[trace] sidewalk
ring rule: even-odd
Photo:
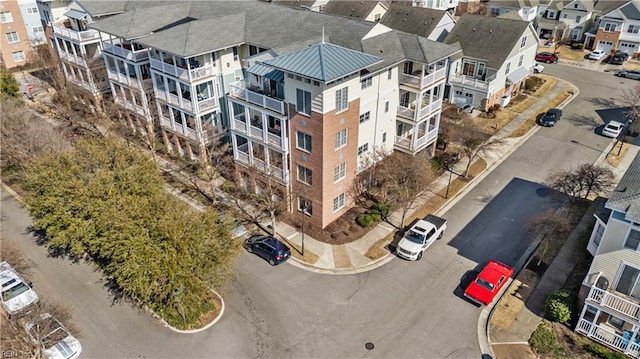
[[[376,260],[372,260],[365,256],[368,250],[380,240],[388,236],[397,229],[385,222],[381,222],[361,238],[353,242],[340,245],[333,245],[321,242],[306,234],[304,235],[305,249],[317,255],[319,259],[314,263],[306,263],[294,257],[290,263],[298,267],[318,273],[333,274],[349,274],[363,272],[377,268],[387,263],[393,259],[393,255],[389,253]],[[523,137],[513,138],[506,137],[530,117],[537,115],[548,102],[562,92],[569,90],[573,90],[573,96],[567,99],[560,107],[572,100],[578,93],[578,89],[567,81],[559,80],[557,86],[548,92],[529,108],[521,113],[494,136],[503,140],[502,144],[483,156],[487,166],[483,173],[471,181],[462,191],[452,198],[434,214],[438,215],[445,212],[487,175],[534,133],[537,129],[533,129]],[[283,222],[278,222],[276,226],[278,235],[298,246],[302,244],[302,235],[298,230]],[[444,173],[433,182],[429,189],[432,195],[425,198],[415,207],[419,208],[422,204],[432,199],[442,190],[447,187],[449,179],[449,173]],[[466,165],[465,161],[459,161],[454,168],[454,172],[462,173]],[[399,223],[400,211],[390,214],[391,223]],[[409,212],[407,218],[414,212]]]

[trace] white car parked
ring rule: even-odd
[[[606,54],[604,50],[597,49],[590,53],[588,57],[591,60],[601,60]]]
[[[616,121],[610,121],[610,122],[606,124],[602,131],[602,135],[607,137],[616,138],[620,135],[624,128],[624,124]]]
[[[0,263],[0,272],[1,304],[2,306],[9,316],[20,314],[27,311],[30,307],[38,301],[38,296],[34,290],[31,287],[30,283],[26,283],[6,261]]]
[[[81,353],[81,344],[58,320],[48,313],[43,313],[39,317],[28,322],[25,326],[26,331],[34,344],[41,346],[46,358],[51,359],[75,359],[79,357]]]
[[[536,62],[533,66],[533,72],[536,73],[542,73],[544,70],[544,66],[541,64]]]

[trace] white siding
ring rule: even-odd
[[[323,113],[322,103],[323,99],[321,86],[317,86],[313,84],[313,80],[311,83],[306,83],[304,79],[298,80],[295,75],[294,78],[289,78],[288,75],[285,75],[284,81],[285,101],[289,102],[295,106],[297,102],[297,88],[311,93],[312,103],[312,111],[316,112]]]
[[[615,277],[622,262],[640,268],[640,253],[629,249],[624,249],[624,243],[631,224],[610,218],[595,256],[590,268],[589,273],[596,273],[601,272],[603,276],[607,278],[611,286],[615,287]],[[636,227],[639,231],[640,227]]]
[[[335,110],[336,91],[348,87],[348,101],[350,102],[359,97],[360,91],[360,76],[353,76],[350,78],[336,83],[332,83],[329,87],[327,87],[323,93],[323,107],[322,112],[323,114]]]

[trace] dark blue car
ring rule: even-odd
[[[287,260],[291,256],[290,250],[285,244],[273,237],[261,235],[253,235],[245,241],[244,246],[248,252],[253,253],[265,259],[273,266],[281,263]]]
[[[555,125],[562,115],[562,111],[560,109],[552,108],[554,109],[550,109],[540,118],[539,123],[542,126],[550,127],[555,126]]]

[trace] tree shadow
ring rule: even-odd
[[[600,121],[599,122],[597,117],[584,115],[572,114],[573,115],[567,116],[567,120],[571,122],[572,125],[580,126],[588,128],[594,130],[598,127],[602,125]]]

